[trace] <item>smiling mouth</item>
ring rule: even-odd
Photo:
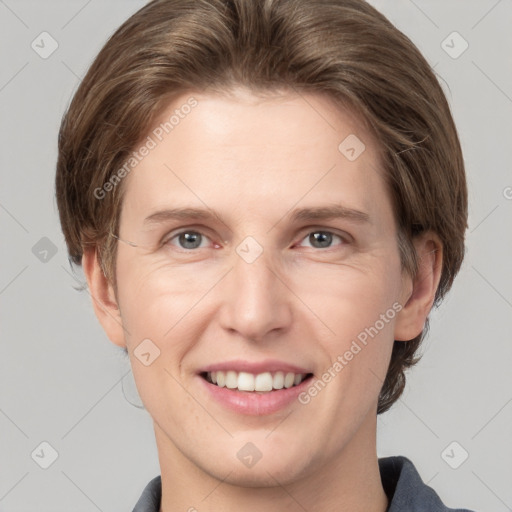
[[[266,372],[255,374],[246,372],[226,371],[214,371],[212,372],[204,372],[199,375],[208,382],[219,387],[225,387],[236,391],[253,392],[261,392],[266,393],[294,387],[300,384],[314,375],[311,373],[298,373],[277,371],[275,372]]]

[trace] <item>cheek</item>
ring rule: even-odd
[[[379,331],[383,331],[384,336],[390,334],[396,314],[393,306],[400,297],[400,272],[399,261],[394,262],[390,257],[384,263],[384,258],[379,262],[373,262],[365,267],[353,268],[339,268],[329,272],[323,270],[324,275],[318,275],[313,279],[302,283],[302,287],[298,289],[297,295],[302,296],[331,330],[331,338],[335,340],[356,338],[359,333],[372,326],[385,314],[385,324],[378,323]]]
[[[206,268],[199,270],[193,270],[185,265],[170,265],[159,262],[148,264],[129,247],[119,251],[118,262],[118,284],[121,310],[125,324],[131,336],[131,344],[138,343],[139,336],[148,337],[153,337],[157,340],[162,340],[171,336],[175,325],[178,331],[181,318],[190,323],[189,315],[199,300],[215,282],[214,272]]]
[[[284,278],[293,292],[289,298],[290,308],[294,309],[299,322],[306,321],[308,316],[302,304],[296,303],[295,296],[309,308],[314,317],[320,320],[318,337],[325,340],[332,339],[336,348],[340,341],[354,339],[366,328],[373,326],[381,314],[385,313],[397,299],[400,287],[399,259],[392,254],[382,254],[367,259],[362,265],[332,265],[315,262],[306,263],[301,268],[289,269]],[[199,304],[202,298],[216,286],[215,295],[223,296],[221,282],[226,270],[225,266],[199,263],[175,265],[158,262],[147,265],[133,254],[132,248],[125,247],[119,252],[118,275],[120,306],[127,329],[140,335],[157,339],[169,339],[175,326],[178,332],[182,326],[178,323],[193,324],[194,309],[203,310],[205,303]],[[227,303],[237,301],[237,296],[225,297]],[[386,333],[390,326],[386,324]]]
[[[193,417],[197,414],[194,405],[180,383],[182,379],[181,370],[182,362],[199,337],[197,331],[200,325],[200,307],[194,307],[207,290],[188,274],[175,269],[171,273],[136,265],[132,266],[126,265],[124,269],[126,279],[122,286],[122,312],[128,332],[127,341],[135,381],[141,398],[148,412],[163,425],[167,425],[175,432],[182,431],[183,427],[180,417]],[[137,356],[141,351],[144,342],[152,362],[146,367]],[[182,416],[176,415],[175,410],[180,410]]]
[[[327,286],[323,288],[322,293],[310,294],[311,308],[315,310],[329,329],[321,342],[331,364],[338,362],[337,368],[331,368],[331,373],[342,376],[338,381],[340,385],[347,386],[349,382],[358,388],[358,395],[363,392],[374,397],[383,383],[389,362],[394,341],[394,325],[398,311],[401,307],[398,301],[400,290],[400,266],[398,258],[383,259],[371,265],[371,271],[348,269],[332,277]]]

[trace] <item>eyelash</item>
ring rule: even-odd
[[[339,238],[343,242],[340,246],[346,245],[350,243],[349,236],[347,235],[344,236],[338,233],[328,230],[320,228],[314,228],[309,231],[301,238],[301,242],[307,237],[312,234],[315,233],[329,234]],[[206,234],[199,230],[195,229],[187,228],[189,229],[183,229],[175,233],[171,233],[169,237],[168,237],[163,240],[161,245],[163,246],[174,245],[169,243],[174,239],[185,233],[189,233],[198,234],[203,237],[210,238]],[[192,252],[197,251],[202,248],[200,247],[193,249],[189,249],[178,247],[176,248],[182,252]],[[314,248],[312,249],[316,249],[319,251],[328,251],[332,249],[332,247],[323,248]]]

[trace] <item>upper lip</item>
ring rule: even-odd
[[[245,372],[254,374],[258,374],[266,372],[275,372],[279,371],[286,372],[291,372],[297,374],[305,374],[312,373],[308,369],[286,362],[273,359],[269,359],[257,362],[253,362],[239,359],[215,363],[214,363],[199,369],[199,373],[219,371],[226,371]]]

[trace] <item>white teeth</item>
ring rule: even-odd
[[[232,371],[228,371],[225,375],[225,383],[226,387],[232,389],[236,388],[238,384],[236,372]]]
[[[273,387],[273,380],[272,376],[270,372],[264,372],[266,373],[258,374],[255,378],[255,390],[260,391],[271,391]]]
[[[274,374],[273,381],[273,388],[276,389],[282,389],[284,386],[284,376],[283,372],[279,371]]]
[[[286,373],[279,371],[274,373],[266,372],[255,375],[247,372],[236,372],[231,370],[224,372],[225,371],[208,372],[206,379],[220,387],[226,387],[230,389],[237,389],[241,391],[247,391],[268,392],[298,385],[303,381],[306,374],[297,374],[290,372]]]
[[[294,379],[295,375],[292,373],[287,373],[284,380],[284,387],[287,388],[291,388],[294,383]]]
[[[254,391],[255,389],[255,380],[254,375],[244,372],[240,372],[238,375],[238,384],[237,386],[239,390],[244,391]]]

